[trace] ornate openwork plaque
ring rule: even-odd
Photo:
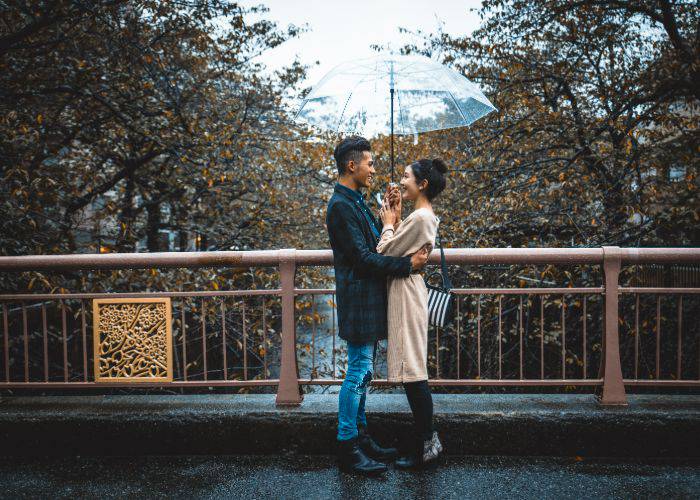
[[[171,382],[173,376],[172,359],[171,310],[170,298],[117,298],[113,299],[93,299],[94,368],[95,382]]]

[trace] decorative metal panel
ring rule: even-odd
[[[170,298],[117,298],[113,299],[93,299],[94,363],[95,382],[172,382],[173,375],[172,360],[171,305]]]

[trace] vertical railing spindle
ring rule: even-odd
[[[21,306],[22,310],[23,337],[24,349],[24,378],[25,382],[29,382],[29,356],[28,333],[28,324],[26,307],[26,303],[23,301]]]
[[[501,379],[502,377],[502,297],[500,294],[498,297],[498,363],[498,378]]]
[[[44,377],[44,381],[48,382],[49,378],[48,373],[48,342],[47,323],[46,304],[42,302],[42,323],[43,345]]]
[[[86,314],[84,301],[85,300],[81,299],[81,327],[82,339],[83,357],[84,377],[84,381],[87,382],[88,378],[87,351],[87,347],[86,332],[87,327],[86,322]]]
[[[683,296],[679,294],[678,300],[677,321],[678,326],[677,355],[677,380],[683,380],[682,373],[682,314]]]
[[[657,294],[656,317],[656,345],[655,368],[655,376],[657,380],[660,378],[660,318],[661,320],[660,311],[660,302],[661,296]]]
[[[242,325],[243,347],[243,360],[244,364],[243,368],[244,374],[244,380],[248,380],[247,359],[247,340],[246,317],[246,309],[245,298],[242,301]]]
[[[4,356],[5,374],[5,378],[6,382],[10,382],[9,359],[9,340],[8,317],[8,310],[7,305],[3,302],[3,326],[4,348]]]
[[[68,382],[68,371],[67,348],[67,322],[65,302],[64,300],[61,300],[62,322],[63,353],[64,382]]]
[[[224,299],[222,298],[221,304],[220,306],[221,310],[222,332],[222,354],[223,370],[223,374],[224,380],[227,380],[227,358],[226,335],[226,311]]]
[[[635,293],[636,298],[635,303],[635,329],[634,360],[634,379],[637,380],[638,379],[639,345],[639,293]]]
[[[562,294],[561,301],[561,352],[562,374],[562,379],[565,380],[566,378],[566,353],[565,355],[566,349],[565,324],[565,295]]]
[[[543,293],[540,297],[540,370],[541,374],[540,378],[544,381],[544,318],[544,304],[545,296]]]
[[[583,332],[583,346],[582,350],[583,354],[583,378],[586,379],[587,377],[587,295],[583,294],[583,308],[582,312]]]
[[[186,321],[185,313],[186,301],[183,297],[181,307],[181,319],[182,341],[182,348],[183,370],[183,375],[184,381],[188,381],[187,368],[187,364],[186,341]]]
[[[460,304],[460,297],[458,296],[456,297],[457,317],[456,315],[457,321],[457,379],[461,379],[460,362],[460,358],[461,348],[460,344],[461,332],[461,327]]]
[[[312,358],[311,371],[310,378],[313,379],[315,371],[315,351],[316,351],[315,347],[316,327],[316,302],[315,295],[312,295]],[[373,368],[376,374],[376,366]]]
[[[480,343],[481,321],[481,295],[478,295],[477,308],[477,377],[481,379],[481,354]]]
[[[523,380],[523,298],[520,294],[519,301],[519,376],[520,380]]]
[[[202,342],[203,360],[203,364],[204,380],[207,380],[207,357],[206,334],[206,303],[204,297],[201,302],[201,310],[202,332]]]

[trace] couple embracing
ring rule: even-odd
[[[337,441],[339,465],[343,470],[369,474],[384,472],[391,461],[399,468],[417,468],[436,461],[441,456],[442,446],[433,425],[433,404],[428,382],[427,364],[428,294],[421,272],[434,246],[439,222],[432,209],[432,201],[445,187],[446,164],[441,160],[418,160],[405,167],[400,186],[386,188],[378,221],[366,204],[361,189],[370,187],[375,172],[370,143],[362,137],[354,136],[345,139],[336,146],[334,153],[339,176],[327,208],[326,223],[334,259],[339,336],[347,342],[348,366],[339,396]],[[367,390],[372,377],[377,341],[387,339],[387,380],[403,385],[414,419],[412,432],[402,453],[395,448],[383,448],[376,443],[368,431],[365,407]],[[414,210],[402,220],[402,205],[404,201],[412,202]]]

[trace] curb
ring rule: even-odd
[[[254,395],[138,396],[75,396],[9,397],[0,401],[0,456],[27,456],[216,454],[331,454],[335,452],[335,436],[337,421],[337,395],[307,394],[302,405],[294,408],[275,408],[275,394]],[[700,452],[694,436],[700,435],[700,396],[628,395],[629,407],[600,407],[590,395],[512,395],[434,394],[434,423],[447,454],[465,455],[699,458]],[[367,399],[368,427],[375,439],[382,445],[395,445],[411,433],[412,416],[403,394],[370,394]]]

